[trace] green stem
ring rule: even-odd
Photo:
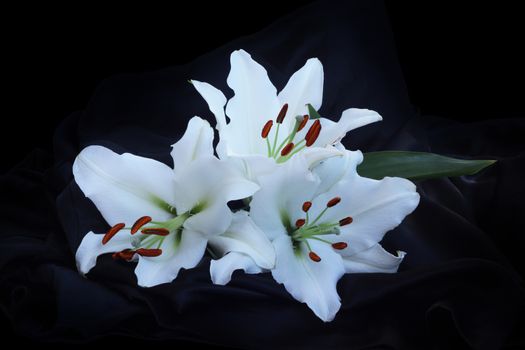
[[[273,144],[273,147],[271,153],[271,157],[274,157],[275,155],[276,148],[279,132],[280,127],[280,123],[277,124],[276,132]]]

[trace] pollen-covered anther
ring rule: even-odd
[[[319,120],[317,119],[310,127],[305,137],[306,145],[308,147],[314,144],[318,137],[320,133],[321,129],[321,124]]]
[[[144,228],[146,229],[142,229],[141,232],[143,234],[150,235],[167,236],[170,232],[168,229],[164,228]]]
[[[336,197],[332,198],[332,199],[328,201],[326,206],[328,207],[332,207],[338,204],[339,202],[340,204],[341,198],[339,197]]]
[[[287,156],[293,150],[294,146],[295,146],[293,142],[290,142],[283,148],[281,152],[281,156]]]
[[[132,260],[135,253],[133,250],[129,249],[125,249],[125,250],[119,252],[115,252],[112,256],[113,259],[116,260],[121,260],[130,261]]]
[[[132,235],[136,233],[142,227],[152,221],[152,218],[149,216],[144,216],[140,218],[133,224],[131,229],[130,232]]]
[[[339,223],[340,226],[344,226],[352,223],[353,222],[353,218],[349,216],[347,217],[346,217],[340,220]]]
[[[269,132],[270,132],[273,125],[273,121],[272,120],[268,120],[264,126],[261,132],[261,137],[264,139],[268,137]]]
[[[298,228],[302,227],[305,223],[306,222],[305,219],[298,219],[295,224],[296,228]]]
[[[119,223],[115,225],[108,230],[102,239],[102,243],[103,245],[105,244],[121,230],[125,227],[125,224],[123,223]]]
[[[305,212],[308,212],[312,205],[312,202],[308,201],[307,201],[305,202],[304,202],[302,206],[302,210]]]
[[[279,113],[276,119],[276,122],[280,124],[282,123],[286,115],[288,108],[288,103],[284,104]]]
[[[149,249],[144,248],[140,248],[136,250],[136,254],[146,257],[156,257],[161,255],[162,253],[162,249],[153,249],[155,248]]]
[[[306,125],[309,119],[309,116],[308,115],[304,115],[299,125],[297,130],[298,132],[302,130]]]
[[[320,262],[321,260],[321,259],[315,252],[311,251],[309,253],[309,257],[312,261],[316,262]]]
[[[332,244],[332,248],[339,250],[343,250],[343,249],[347,248],[348,244],[345,242],[337,242]]]

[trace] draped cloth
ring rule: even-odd
[[[436,345],[481,349],[495,349],[522,342],[520,330],[524,328],[525,294],[520,252],[524,247],[523,202],[525,171],[525,119],[503,119],[464,124],[443,118],[419,115],[410,104],[397,58],[383,3],[374,1],[321,1],[297,10],[254,35],[240,38],[186,64],[146,73],[117,75],[101,82],[85,110],[70,115],[56,130],[53,155],[36,150],[0,180],[1,225],[0,230],[0,305],[18,334],[38,340],[81,341],[112,335],[149,339],[197,342],[211,345],[250,348],[280,347],[429,349]],[[418,182],[421,205],[381,242],[388,249],[408,252],[397,274],[347,274],[337,283],[343,306],[332,323],[323,323],[305,305],[293,299],[280,284],[275,283],[269,274],[247,275],[237,271],[227,286],[213,286],[209,276],[209,257],[205,257],[196,268],[182,271],[176,281],[151,288],[137,287],[132,264],[113,261],[109,255],[102,256],[85,279],[75,269],[74,253],[87,231],[106,232],[107,224],[74,182],[71,169],[75,156],[86,146],[96,144],[156,159],[171,165],[170,147],[182,134],[189,119],[195,114],[214,122],[206,104],[187,81],[191,78],[208,82],[231,95],[226,85],[230,52],[242,47],[267,69],[274,84],[281,90],[289,77],[311,57],[319,57],[325,68],[325,88],[321,113],[336,120],[347,107],[368,108],[378,111],[385,120],[351,132],[345,140],[345,147],[364,151],[389,150],[427,151],[462,158],[497,159],[498,163],[474,176]]]

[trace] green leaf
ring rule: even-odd
[[[317,119],[321,118],[321,116],[315,109],[311,104],[307,104],[309,116],[309,119]]]
[[[363,162],[357,168],[358,173],[362,176],[375,179],[381,179],[386,176],[406,178],[412,180],[422,180],[445,177],[453,177],[465,175],[472,175],[489,166],[495,163],[497,160],[466,160],[447,157],[431,153],[419,152],[397,151],[383,151],[381,152],[375,152],[365,153]]]

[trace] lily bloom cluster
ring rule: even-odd
[[[223,93],[209,84],[193,80],[192,84],[205,100],[215,117],[219,138],[215,156],[213,145],[214,131],[208,122],[198,117],[191,118],[182,138],[172,146],[173,168],[154,160],[126,153],[119,154],[100,146],[88,146],[78,155],[73,167],[75,180],[83,192],[96,206],[111,228],[105,233],[87,233],[76,252],[78,270],[84,274],[94,267],[98,256],[110,252],[116,260],[137,262],[135,272],[139,286],[148,287],[170,282],[176,278],[181,268],[190,269],[199,263],[208,249],[213,258],[210,265],[211,280],[216,284],[228,284],[235,269],[251,274],[269,272],[297,300],[307,304],[314,313],[325,322],[333,319],[341,305],[336,285],[343,274],[361,272],[396,272],[405,254],[399,250],[395,256],[383,249],[379,243],[387,231],[391,230],[418,206],[419,200],[414,184],[405,179],[389,177],[375,180],[359,176],[356,169],[363,159],[362,152],[345,150],[340,142],[347,132],[358,127],[381,120],[380,115],[371,110],[351,109],[344,111],[338,123],[320,116],[323,87],[323,67],[318,59],[311,59],[291,77],[283,90],[278,94],[265,69],[242,49],[231,54],[231,70],[226,82],[235,94],[228,102]],[[232,211],[227,204],[234,200],[244,200],[245,209]]]

